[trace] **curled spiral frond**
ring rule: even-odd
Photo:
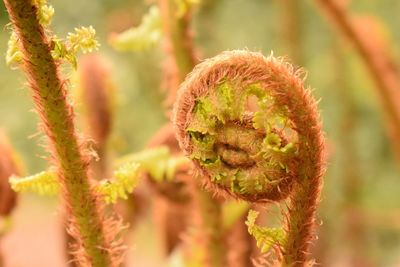
[[[179,98],[176,103],[174,118],[178,133],[178,138],[182,147],[208,179],[208,184],[216,187],[245,200],[254,201],[277,200],[286,198],[291,191],[298,161],[299,142],[295,122],[290,117],[291,112],[287,104],[288,100],[285,91],[294,86],[300,86],[302,90],[301,78],[284,62],[272,57],[266,58],[259,54],[245,51],[228,52],[199,64],[181,87]]]
[[[325,169],[324,140],[315,100],[310,96],[310,91],[304,87],[303,72],[283,60],[273,56],[265,57],[259,53],[238,50],[225,52],[198,65],[181,86],[174,108],[173,118],[180,146],[192,160],[205,181],[205,186],[215,192],[254,202],[263,202],[283,200],[290,196],[286,229],[287,234],[285,244],[281,252],[287,265],[303,266],[306,262],[310,242],[313,237],[314,217],[322,183],[321,178]]]

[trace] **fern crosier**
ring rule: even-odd
[[[293,165],[298,151],[298,141],[289,119],[287,107],[277,105],[272,93],[264,89],[264,85],[256,79],[250,77],[240,78],[233,68],[227,65],[225,69],[214,68],[215,59],[199,65],[184,84],[175,109],[175,122],[178,128],[181,145],[209,180],[208,185],[215,185],[228,193],[240,198],[251,201],[279,200],[285,198],[290,193],[294,179]],[[217,60],[229,60],[229,53],[221,55]],[[240,56],[241,52],[233,52],[232,56]],[[208,78],[204,75],[213,75]],[[204,83],[210,83],[210,87]]]
[[[196,66],[192,73],[187,76],[178,93],[178,97],[175,103],[173,118],[180,146],[193,161],[200,173],[205,177],[205,185],[214,192],[232,196],[253,202],[264,202],[282,200],[290,196],[285,243],[281,248],[286,266],[303,266],[307,261],[307,255],[314,225],[314,216],[320,192],[321,178],[324,172],[324,142],[315,100],[310,96],[310,90],[305,89],[301,76],[302,72],[283,60],[270,56],[266,58],[259,53],[238,50],[225,52]]]

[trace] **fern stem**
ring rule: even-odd
[[[21,167],[18,163],[15,153],[10,143],[5,134],[0,129],[0,218],[3,217],[9,216],[14,209],[17,203],[17,193],[12,190],[10,185],[8,181],[11,175],[21,175]]]
[[[50,141],[52,155],[59,170],[59,178],[68,213],[72,216],[71,223],[71,231],[82,246],[76,253],[77,260],[94,267],[103,267],[116,266],[112,261],[111,252],[105,236],[104,223],[101,218],[96,196],[90,183],[87,169],[89,158],[83,152],[76,135],[73,117],[73,110],[67,99],[66,83],[60,76],[58,65],[51,56],[52,42],[46,35],[36,16],[37,8],[32,1],[22,0],[4,0],[5,5],[20,42],[20,48],[24,56],[24,69],[27,75],[36,108],[42,120],[44,130]]]
[[[350,16],[344,7],[340,5],[339,1],[331,0],[316,0],[316,2],[325,12],[337,27],[340,32],[352,43],[356,50],[363,60],[372,77],[375,81],[382,103],[388,123],[388,133],[391,139],[396,157],[400,160],[400,105],[398,105],[398,99],[400,99],[400,74],[396,63],[387,51],[387,47],[379,43],[379,37],[369,30],[368,34],[361,28],[361,24],[357,22],[356,17]]]
[[[208,192],[200,189],[196,182],[194,184],[195,188],[193,193],[194,199],[194,207],[196,211],[193,215],[194,224],[197,228],[199,232],[196,236],[196,241],[201,247],[205,255],[201,262],[202,266],[213,267],[221,267],[226,266],[223,241],[222,219],[221,204]]]
[[[282,26],[282,34],[285,41],[287,50],[291,60],[297,64],[302,64],[302,57],[301,30],[301,1],[295,0],[278,0],[281,6]]]
[[[167,85],[169,93],[167,100],[167,104],[171,104],[175,100],[177,89],[186,76],[193,68],[197,61],[194,56],[194,51],[192,38],[189,29],[191,15],[191,11],[187,10],[184,14],[179,15],[177,3],[179,1],[173,0],[159,0],[159,4],[162,20],[164,35],[166,36],[165,41],[165,50],[168,56],[167,60],[166,69],[168,76],[169,84]]]

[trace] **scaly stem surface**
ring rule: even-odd
[[[96,197],[90,184],[87,170],[88,160],[83,154],[75,132],[72,107],[67,100],[66,82],[60,78],[58,65],[51,56],[52,42],[46,35],[36,16],[37,8],[31,0],[3,0],[20,42],[20,48],[24,56],[24,68],[28,78],[37,110],[43,122],[44,130],[49,138],[53,157],[59,169],[59,177],[68,212],[72,216],[71,221],[72,232],[76,232],[75,236],[83,246],[80,250],[84,251],[82,257],[89,262],[90,266],[97,267],[107,267],[112,266],[110,251],[106,242],[103,223],[100,216]]]
[[[387,51],[387,47],[380,44],[379,36],[376,36],[374,31],[362,29],[360,23],[357,23],[356,17],[349,16],[344,7],[339,4],[339,1],[331,0],[316,0],[318,5],[325,10],[327,14],[337,26],[339,31],[353,44],[355,48],[362,58],[371,75],[375,81],[388,121],[388,129],[396,156],[400,159],[400,106],[397,99],[400,99],[400,74],[396,64]]]

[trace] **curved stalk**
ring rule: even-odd
[[[392,142],[394,151],[396,156],[400,161],[400,105],[397,103],[400,98],[400,73],[396,63],[388,52],[388,47],[379,40],[379,36],[373,30],[373,25],[367,29],[363,28],[362,24],[357,21],[357,17],[350,16],[342,5],[338,1],[332,0],[316,0],[316,2],[325,12],[337,27],[340,32],[352,43],[356,50],[360,55],[376,84],[378,91],[387,120],[388,133]],[[371,19],[368,20],[371,24]]]

